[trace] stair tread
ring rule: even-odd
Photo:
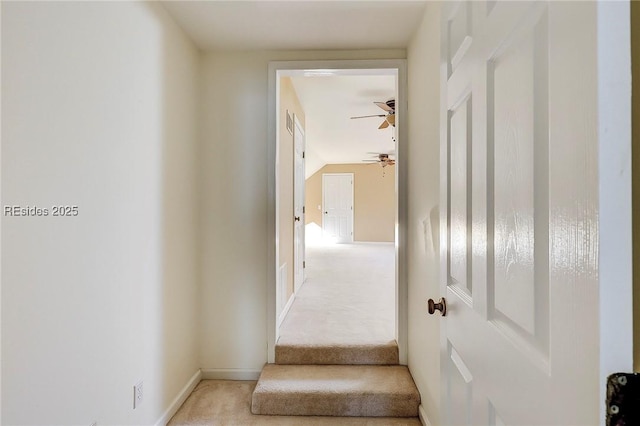
[[[339,391],[356,391],[379,392],[385,393],[394,392],[405,394],[418,393],[407,367],[403,366],[340,365],[278,365],[268,364],[263,370],[255,392],[302,392],[306,391],[315,393],[326,392],[335,393]]]
[[[360,365],[282,365],[268,364],[264,368],[252,396],[252,410],[255,414],[288,415],[362,416],[412,417],[417,415],[420,396],[407,367],[396,365],[392,366]]]

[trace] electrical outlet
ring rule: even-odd
[[[143,400],[143,381],[141,381],[135,385],[134,386],[134,395],[133,408],[135,409],[139,407],[142,404]]]

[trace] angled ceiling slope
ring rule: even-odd
[[[192,39],[200,49],[207,51],[232,50],[285,50],[406,48],[422,17],[426,1],[325,1],[161,1],[165,8]]]
[[[377,129],[384,118],[375,117],[352,120],[353,116],[385,114],[387,113],[375,105],[373,101],[384,101],[396,97],[396,75],[342,75],[340,76],[314,77],[294,76],[291,80],[305,112],[306,122],[305,136],[308,156],[306,172],[307,178],[325,164],[362,163],[363,160],[378,157],[368,153],[393,153],[395,148],[393,128]]]

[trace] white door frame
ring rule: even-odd
[[[632,181],[631,150],[632,146],[631,85],[630,1],[626,0],[617,2],[597,2],[598,127],[599,237],[600,376],[600,422],[604,426],[606,414],[606,377],[615,372],[633,372],[633,298],[632,217]]]
[[[352,75],[375,74],[382,72],[397,73],[398,80],[396,107],[399,119],[396,124],[396,156],[398,160],[396,170],[397,217],[396,230],[396,270],[395,274],[396,296],[396,338],[398,343],[400,364],[407,365],[408,305],[408,293],[406,252],[407,244],[407,160],[406,147],[408,143],[407,110],[407,64],[405,59],[384,59],[380,60],[330,60],[308,61],[275,61],[268,64],[268,141],[267,152],[268,174],[267,187],[268,191],[267,210],[268,216],[267,233],[267,359],[269,363],[275,362],[275,344],[277,340],[276,285],[277,266],[279,262],[278,245],[279,241],[278,212],[278,166],[277,162],[279,122],[277,113],[279,109],[279,80],[281,76],[301,75],[306,70],[327,70],[338,75]]]
[[[354,240],[353,228],[354,224],[354,173],[323,173],[322,176],[322,227],[323,235],[324,237],[325,223],[325,216],[324,212],[326,212],[325,199],[325,176],[351,176],[351,205],[352,206],[350,215],[351,235],[351,242],[355,241]]]

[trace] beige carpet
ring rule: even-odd
[[[170,422],[168,426],[195,426],[199,425],[220,426],[281,426],[375,426],[421,426],[420,421],[416,418],[388,418],[342,417],[264,416],[251,414],[250,409],[251,394],[257,382],[204,380],[196,388]]]
[[[280,337],[276,346],[276,364],[398,364],[397,344],[395,338],[395,251],[393,243],[357,244],[308,245],[306,251],[306,279],[280,329]]]
[[[384,417],[410,417],[417,416],[420,397],[407,367],[398,365],[394,366],[340,365],[331,366],[323,365],[277,365],[271,364],[264,367],[252,398],[252,412],[259,414]]]

